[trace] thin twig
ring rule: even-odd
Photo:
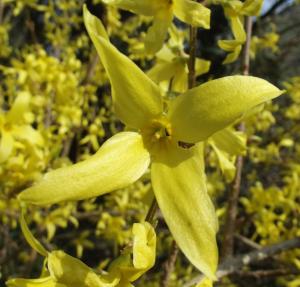
[[[170,254],[168,258],[164,264],[164,270],[163,275],[161,279],[161,283],[160,286],[163,287],[167,287],[169,282],[170,276],[172,273],[173,272],[176,260],[179,250],[179,249],[175,241],[173,240]]]
[[[259,244],[251,240],[250,239],[239,234],[235,234],[235,237],[238,239],[246,245],[252,248],[252,249],[256,249],[257,250],[263,248]]]
[[[293,275],[300,275],[300,271],[297,269],[277,269],[273,270],[265,270],[247,271],[242,271],[234,272],[234,275],[236,275],[240,277],[252,277],[256,278],[269,277],[288,276]]]
[[[223,259],[229,256],[233,256],[234,244],[234,236],[236,224],[236,218],[238,210],[238,203],[241,186],[242,175],[243,163],[243,156],[238,156],[236,163],[236,173],[233,186],[232,191],[229,196],[228,205],[225,223],[224,232],[223,242],[221,252],[221,256]],[[247,37],[246,42],[244,48],[243,60],[242,65],[242,70],[244,75],[249,75],[250,61],[250,48],[252,32],[252,18],[247,16],[246,21],[246,27]],[[245,131],[244,123],[241,123],[239,127],[239,131]]]
[[[155,197],[154,197],[151,204],[145,219],[145,221],[149,222],[149,223],[153,226],[155,222],[154,223],[155,219],[155,216],[158,209],[158,205],[156,200]]]
[[[190,48],[189,53],[188,72],[189,70],[188,77],[188,88],[190,89],[194,87],[196,83],[195,63],[196,57],[196,48],[197,32],[197,28],[191,26],[190,29]]]
[[[216,274],[217,278],[219,279],[223,277],[237,272],[244,267],[249,265],[266,259],[282,252],[297,248],[300,248],[300,236],[292,239],[281,242],[276,244],[261,248],[260,250],[253,251],[249,253],[240,255],[233,257],[227,259],[220,265]],[[202,275],[198,275],[182,287],[188,287],[192,286],[197,283],[205,277]]]

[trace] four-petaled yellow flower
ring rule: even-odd
[[[18,199],[32,204],[43,205],[68,200],[79,200],[101,195],[129,185],[141,177],[151,162],[151,178],[156,199],[168,226],[180,248],[190,261],[209,278],[215,278],[218,256],[216,241],[217,221],[214,209],[206,189],[203,156],[203,141],[212,135],[238,120],[248,110],[283,93],[280,90],[266,81],[255,77],[233,76],[213,80],[190,90],[174,99],[168,107],[164,108],[161,94],[158,86],[147,77],[132,61],[118,51],[110,42],[101,21],[92,15],[84,7],[84,18],[86,27],[110,79],[115,112],[120,120],[135,131],[120,132],[106,141],[96,154],[83,162],[47,173],[42,180],[20,194]]]
[[[115,6],[122,9],[130,11],[137,14],[153,17],[153,23],[147,32],[145,40],[145,48],[148,53],[155,53],[160,50],[166,37],[167,31],[173,20],[173,14],[182,21],[193,26],[209,29],[210,27],[210,10],[201,4],[191,0],[136,0],[138,1],[130,0],[102,0],[104,3]]]

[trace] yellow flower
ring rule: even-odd
[[[227,128],[218,132],[213,135],[208,139],[208,143],[212,148],[217,158],[219,166],[226,179],[229,181],[233,180],[236,172],[236,168],[235,164],[236,156],[239,155],[245,154],[246,148],[246,135],[240,131],[236,131],[232,128]]]
[[[173,20],[173,14],[182,21],[193,26],[209,29],[210,27],[210,10],[201,4],[191,0],[140,0],[136,1],[128,0],[102,0],[104,3],[115,6],[122,9],[130,11],[137,14],[153,17],[153,23],[147,32],[145,43],[145,47],[148,53],[155,53],[160,50],[166,37],[167,31]]]
[[[110,42],[101,21],[92,15],[84,8],[84,18],[86,27],[110,79],[115,112],[119,119],[129,127],[136,130],[118,133],[105,142],[98,152],[85,161],[47,173],[39,182],[19,195],[19,199],[28,203],[42,205],[68,200],[79,200],[97,196],[128,186],[142,176],[151,162],[151,176],[154,193],[165,220],[181,250],[195,266],[210,278],[214,278],[218,259],[216,240],[217,221],[214,209],[206,189],[203,158],[203,141],[216,132],[223,129],[237,120],[249,109],[282,94],[280,90],[266,81],[255,77],[237,76],[226,77],[211,81],[190,90],[176,98],[165,111],[159,88],[129,59],[118,51]]]
[[[166,87],[166,90],[170,89],[175,92],[182,93],[186,91],[188,87],[188,61],[189,57],[184,51],[184,42],[186,39],[187,30],[179,31],[172,24],[172,28],[170,30],[170,38],[168,42],[156,55],[156,62],[154,66],[146,74],[156,83],[160,84],[160,86]],[[205,60],[196,58],[195,61],[195,75],[198,76],[204,74],[208,72],[210,68],[210,61]],[[171,88],[170,85],[170,81],[171,83]]]
[[[4,113],[0,110],[0,132],[1,136],[0,143],[0,163],[2,163],[8,159],[13,151],[16,142],[21,141],[25,142],[35,148],[37,146],[42,146],[43,140],[41,134],[30,125],[26,117],[30,111],[29,107],[30,101],[30,94],[27,92],[21,92],[15,100],[11,108],[8,112]]]
[[[6,282],[6,287],[97,287],[133,286],[129,283],[136,280],[143,274],[153,266],[155,262],[156,238],[155,232],[152,226],[148,223],[135,223],[132,228],[133,240],[133,247],[124,251],[122,255],[112,262],[111,266],[108,272],[98,275],[93,270],[78,259],[71,256],[60,250],[48,252],[34,236],[29,230],[22,213],[20,223],[22,231],[28,243],[34,249],[41,255],[45,257],[45,264],[40,278],[34,279],[25,279],[19,278],[11,279]]]
[[[237,59],[240,54],[242,47],[246,40],[246,34],[243,25],[244,20],[244,16],[258,16],[260,12],[263,2],[263,0],[247,0],[243,2],[236,0],[212,0],[212,4],[220,4],[224,6],[225,15],[230,21],[230,25],[234,36],[234,40],[219,40],[218,44],[220,48],[228,52],[230,52],[227,56],[223,62],[223,64],[228,64],[233,62]]]

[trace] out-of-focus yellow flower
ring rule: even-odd
[[[266,81],[255,77],[239,76],[226,77],[211,81],[190,90],[174,99],[166,110],[163,107],[163,102],[159,87],[146,76],[132,61],[118,51],[110,42],[101,21],[92,15],[84,8],[85,25],[109,77],[112,87],[112,94],[115,111],[120,120],[135,131],[120,132],[106,141],[95,155],[84,161],[69,167],[58,169],[46,174],[42,180],[19,195],[20,200],[28,203],[40,205],[55,203],[67,200],[78,200],[98,196],[129,185],[142,176],[151,162],[151,177],[154,191],[158,204],[177,243],[189,260],[200,270],[211,279],[215,278],[218,256],[216,241],[217,221],[213,206],[206,190],[203,155],[203,141],[212,135],[238,120],[248,110],[283,93],[280,90]]]
[[[12,152],[15,146],[18,141],[22,141],[27,143],[33,147],[39,146],[43,146],[43,139],[40,133],[31,126],[30,122],[30,118],[28,114],[30,111],[29,105],[30,103],[30,94],[27,92],[21,92],[17,97],[14,102],[10,110],[7,112],[0,111],[0,130],[1,134],[0,145],[0,163],[2,163],[8,159]]]
[[[251,55],[250,53],[251,58],[255,58],[256,54],[261,50],[265,49],[269,49],[274,53],[278,52],[279,50],[278,43],[280,35],[274,32],[269,32],[271,33],[267,33],[262,37],[258,37],[256,36],[252,37],[251,44],[251,50],[250,48]]]

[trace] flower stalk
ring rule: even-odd
[[[227,211],[224,231],[223,244],[221,251],[221,257],[224,259],[233,255],[234,249],[234,236],[236,224],[236,218],[238,211],[238,204],[241,187],[242,173],[244,162],[243,156],[237,156],[236,165],[236,173],[234,181],[232,188],[232,192],[230,193]],[[250,50],[252,31],[252,17],[248,16],[246,19],[246,32],[247,36],[246,41],[244,48],[242,63],[242,67],[243,75],[249,75],[250,63]],[[245,124],[242,122],[239,127],[239,131],[245,132]]]

